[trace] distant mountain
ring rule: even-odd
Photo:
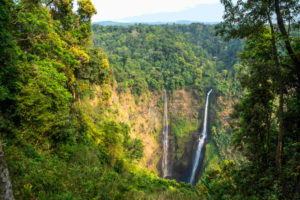
[[[136,24],[134,23],[126,23],[122,22],[108,21],[98,21],[100,22],[95,22],[92,24],[98,24],[104,26],[128,26]]]
[[[150,25],[154,25],[171,24],[186,24],[199,23],[198,21],[178,20],[180,21],[161,22],[124,22],[106,21],[95,22],[92,24],[98,24],[104,26],[129,26],[139,24]],[[216,24],[219,22],[202,22],[200,23],[206,24]]]
[[[223,6],[219,3],[215,3],[217,4],[200,4],[194,7],[185,9],[181,11],[173,12],[166,12],[162,13],[148,14],[137,16],[128,17],[121,19],[121,21],[130,22],[136,22],[140,23],[151,22],[173,22],[182,21],[195,22],[214,23],[222,21],[222,17],[224,10]]]

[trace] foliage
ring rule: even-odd
[[[231,195],[227,195],[234,193],[237,187],[232,179],[232,174],[234,174],[235,165],[236,164],[232,161],[225,160],[221,165],[220,169],[213,169],[206,173],[206,176],[202,177],[198,185],[195,186],[197,193],[200,197],[200,198],[212,200],[213,199],[227,200],[240,199],[241,197],[236,198]],[[248,197],[243,197],[246,198]]]
[[[128,86],[133,94],[141,95],[145,90],[160,91],[164,88],[170,90],[181,89],[187,87],[193,87],[198,90],[203,92],[213,87],[218,94],[224,94],[230,92],[229,88],[239,89],[235,85],[234,78],[236,72],[232,67],[237,58],[237,53],[240,49],[242,43],[238,40],[231,42],[225,42],[221,38],[214,36],[214,30],[213,26],[199,24],[185,25],[172,25],[150,26],[140,24],[127,27],[93,25],[95,47],[102,47],[109,56],[110,62],[114,69],[115,78],[119,84],[118,91],[125,92]],[[228,60],[229,57],[234,59]]]
[[[236,55],[244,43],[240,40],[225,41],[214,34],[214,26],[200,24],[151,26],[139,25],[124,27],[91,25],[91,17],[97,12],[90,0],[78,0],[78,11],[74,11],[73,0],[23,0],[19,1],[1,0],[0,5],[0,138],[5,146],[7,162],[12,180],[16,199],[195,199],[196,194],[191,185],[160,179],[154,174],[137,166],[137,161],[142,158],[144,146],[140,140],[130,138],[130,127],[126,124],[117,122],[102,115],[107,106],[111,93],[106,87],[112,78],[118,82],[118,92],[125,92],[130,87],[132,93],[138,96],[147,90],[160,91],[165,88],[171,91],[188,87],[196,90],[196,94],[203,96],[208,89],[213,88],[216,96],[228,95],[227,99],[238,96],[241,90],[238,82],[240,78],[244,92],[242,100],[236,105],[231,122],[235,146],[242,151],[246,160],[238,165],[231,161],[226,161],[218,167],[207,171],[196,189],[201,199],[299,199],[299,173],[300,147],[299,142],[300,80],[299,59],[300,41],[297,37],[299,21],[299,1],[293,0],[275,1],[239,0],[235,4],[230,0],[221,0],[225,7],[224,22],[216,26],[218,34],[229,38],[246,39],[246,45],[240,56],[242,63],[238,64]],[[186,133],[196,129],[197,123],[178,117],[171,126],[175,136],[174,141],[182,149]],[[215,147],[220,148],[219,142],[229,144],[227,137],[222,138],[216,134],[220,129],[220,122],[214,122],[212,129],[216,143],[209,143],[208,152],[214,155]],[[97,87],[101,90],[97,96],[97,103],[92,105]],[[91,39],[92,27],[95,33],[93,49]]]
[[[218,33],[229,38],[247,38],[246,46],[241,56],[245,73],[241,76],[241,82],[245,93],[240,103],[236,105],[233,115],[234,119],[231,124],[234,132],[234,143],[243,153],[247,160],[234,168],[228,177],[236,186],[236,190],[228,189],[219,184],[219,188],[214,195],[218,198],[241,199],[299,199],[299,174],[298,165],[294,162],[298,159],[299,119],[295,116],[299,114],[299,52],[299,39],[290,34],[291,22],[297,22],[299,13],[299,1],[257,1],[253,0],[233,2],[229,0],[224,0],[225,11],[224,22],[217,26]],[[221,196],[217,195],[219,191],[225,191]]]
[[[0,132],[4,133],[9,134],[14,128],[12,121],[16,118],[16,93],[18,90],[18,84],[17,86],[18,78],[18,71],[15,67],[19,62],[13,58],[19,54],[19,49],[13,41],[15,38],[11,30],[12,30],[13,13],[9,11],[14,5],[12,1],[6,0],[0,2]]]
[[[182,161],[182,157],[184,154],[185,145],[189,142],[190,138],[190,133],[197,130],[198,128],[198,121],[195,119],[189,119],[189,118],[182,115],[182,113],[172,113],[171,111],[170,116],[171,114],[170,119],[172,123],[170,125],[170,131],[172,134],[174,143],[173,144],[174,158],[175,156],[175,162],[180,162],[181,159]]]
[[[161,195],[173,198],[178,195],[178,199],[192,199],[195,195],[191,187],[187,185],[161,179],[147,171],[139,168],[136,162],[143,157],[143,144],[141,140],[131,138],[129,125],[116,122],[112,119],[107,119],[102,114],[110,98],[111,94],[107,87],[112,77],[112,72],[107,57],[99,48],[91,48],[91,18],[96,11],[90,0],[84,0],[78,1],[78,10],[74,13],[72,0],[37,0],[33,1],[25,0],[19,1],[5,0],[0,2],[0,33],[1,37],[0,60],[0,140],[4,143],[7,162],[12,182],[15,199],[144,199],[151,195],[155,198]],[[135,92],[139,95],[145,88],[144,79],[136,82]],[[91,102],[96,95],[98,99],[97,105],[92,105]],[[95,88],[100,88],[100,94],[96,94]]]

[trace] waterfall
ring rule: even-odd
[[[205,145],[205,141],[207,137],[207,116],[208,112],[209,96],[212,91],[212,88],[207,94],[205,108],[204,120],[203,125],[203,129],[201,134],[199,137],[197,149],[194,159],[193,164],[192,172],[190,177],[190,181],[188,181],[192,184],[194,183],[194,179],[195,179],[196,172],[199,166],[200,158],[202,151]]]
[[[168,162],[168,150],[169,146],[168,129],[168,112],[167,97],[167,93],[165,89],[164,92],[164,108],[163,125],[163,147],[162,164],[162,172],[163,178],[165,178],[169,175]]]

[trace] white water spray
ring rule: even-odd
[[[198,166],[200,161],[200,157],[203,149],[205,145],[205,140],[207,137],[207,116],[208,112],[209,96],[212,91],[212,88],[207,94],[206,100],[205,111],[204,117],[203,128],[201,135],[199,137],[197,149],[194,159],[193,164],[192,172],[190,178],[190,183],[193,184],[195,178],[196,172],[199,166]]]
[[[168,175],[169,177],[168,154],[169,143],[168,132],[168,112],[167,97],[167,93],[165,89],[164,92],[164,108],[163,125],[163,147],[162,164],[162,168],[163,178],[166,178]]]

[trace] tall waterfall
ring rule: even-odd
[[[167,97],[167,93],[165,89],[164,91],[164,108],[163,125],[163,147],[162,164],[162,168],[163,178],[166,178],[169,174],[168,157],[169,140],[168,135],[168,112]]]
[[[204,120],[203,125],[203,129],[201,134],[199,137],[197,149],[194,159],[193,164],[192,172],[190,177],[190,181],[188,181],[192,184],[194,183],[194,179],[195,179],[196,172],[199,166],[200,158],[202,151],[205,145],[205,141],[207,137],[207,116],[208,112],[209,96],[212,91],[212,88],[207,94],[205,108]]]

